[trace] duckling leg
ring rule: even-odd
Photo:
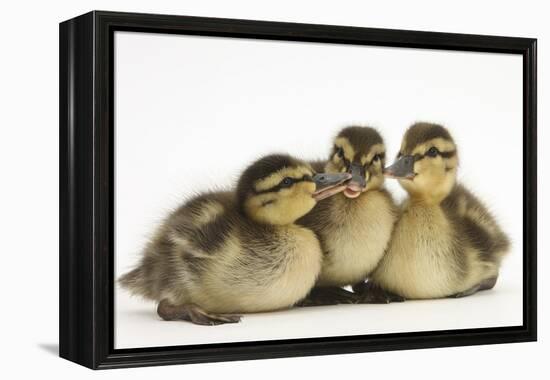
[[[183,320],[189,321],[195,324],[202,325],[217,325],[227,323],[235,323],[240,322],[241,316],[235,315],[225,315],[208,313],[200,308],[196,305],[192,304],[175,305],[171,303],[166,299],[163,299],[159,304],[157,310],[159,316],[166,321]]]
[[[371,281],[361,282],[352,286],[354,292],[358,295],[359,299],[358,303],[367,304],[385,304],[393,302],[404,302],[405,298],[403,297],[385,290],[381,287]]]
[[[496,276],[484,280],[479,283],[471,288],[466,290],[462,292],[460,292],[450,296],[450,297],[455,298],[459,298],[468,296],[473,294],[479,291],[492,289],[495,285],[497,281],[498,276]]]
[[[299,307],[314,306],[333,305],[342,304],[350,304],[357,303],[357,298],[353,293],[339,287],[317,287],[312,289],[308,296],[297,304],[295,305]]]

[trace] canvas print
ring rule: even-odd
[[[115,348],[129,348],[356,335],[512,326],[522,325],[522,198],[522,56],[508,54],[462,52],[127,32],[114,32],[115,217]]]

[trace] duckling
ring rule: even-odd
[[[120,278],[120,285],[133,293],[158,302],[157,313],[163,320],[186,320],[202,326],[240,322],[240,313],[260,312],[288,308],[305,297],[313,286],[320,272],[322,253],[318,239],[311,230],[294,224],[296,220],[309,212],[317,202],[344,189],[343,182],[351,178],[350,174],[315,174],[310,165],[287,155],[270,155],[260,159],[248,167],[241,176],[234,192],[212,192],[199,195],[184,204],[167,217],[145,249],[140,265]]]
[[[315,288],[301,306],[343,303],[370,302],[367,298],[359,299],[352,293],[345,291],[342,287],[352,285],[360,290],[365,279],[375,268],[386,250],[397,216],[397,208],[390,194],[384,187],[384,178],[385,146],[381,135],[372,127],[350,126],[341,130],[334,139],[334,144],[328,161],[311,163],[313,166],[328,173],[350,173],[352,177],[344,191],[316,205],[313,210],[297,222],[311,229],[319,236],[324,255],[322,269]]]
[[[409,194],[397,223],[387,252],[372,276],[372,285],[397,294],[409,299],[420,299],[467,296],[479,291],[493,288],[496,283],[502,258],[510,248],[509,240],[482,202],[467,189],[456,181],[458,162],[457,146],[447,129],[440,125],[427,123],[416,123],[406,131],[396,162],[385,170],[386,175],[398,179],[399,183]]]

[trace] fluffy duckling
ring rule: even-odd
[[[409,195],[404,204],[402,215],[397,223],[387,252],[371,279],[374,285],[409,299],[419,299],[468,296],[479,290],[491,289],[496,283],[502,258],[507,252],[510,245],[507,237],[483,204],[464,187],[456,182],[458,159],[457,147],[449,132],[440,125],[425,123],[413,124],[406,132],[396,162],[385,170],[387,175],[396,178]]]
[[[385,146],[381,136],[374,128],[355,126],[343,128],[337,135],[328,161],[313,163],[318,169],[330,173],[350,173],[352,177],[344,191],[316,205],[313,210],[297,222],[311,229],[319,236],[324,255],[322,270],[315,288],[302,304],[307,306],[339,303],[378,302],[377,300],[360,299],[340,287],[351,285],[360,290],[365,279],[375,268],[386,250],[397,215],[396,206],[390,194],[384,187],[384,178]]]
[[[145,249],[140,264],[120,279],[120,284],[133,293],[158,302],[157,313],[165,320],[184,320],[203,325],[239,322],[240,317],[234,313],[260,312],[288,308],[306,296],[313,286],[320,272],[322,253],[318,239],[313,232],[294,223],[299,218],[308,213],[318,201],[344,189],[341,184],[350,178],[350,174],[315,174],[310,165],[286,155],[269,155],[248,166],[240,178],[235,192],[213,192],[200,195],[184,204],[169,215]]]

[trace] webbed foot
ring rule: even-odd
[[[300,307],[345,304],[350,304],[357,303],[357,298],[355,294],[339,287],[320,287],[316,288],[313,288],[306,298],[295,305]]]
[[[499,276],[497,276],[483,280],[480,284],[480,286],[479,290],[489,290],[493,288],[496,284],[498,277]]]
[[[363,282],[356,284],[352,287],[354,291],[358,297],[358,303],[367,304],[385,304],[393,302],[404,302],[405,298],[401,296],[385,290],[378,285],[370,281],[366,282]]]
[[[200,325],[216,325],[228,323],[235,323],[240,322],[241,316],[237,315],[219,314],[208,313],[196,305],[192,304],[175,305],[164,299],[158,304],[157,311],[158,315],[165,321],[184,320]]]

